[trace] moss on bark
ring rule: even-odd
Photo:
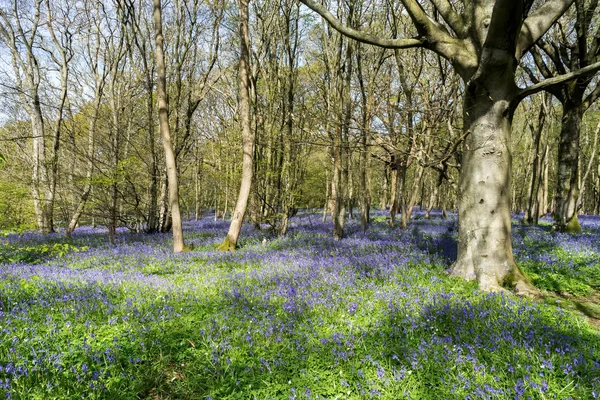
[[[229,236],[227,236],[224,240],[222,244],[217,247],[218,252],[219,251],[235,251],[236,249],[236,243],[233,242]]]
[[[580,223],[579,223],[577,214],[574,214],[570,221],[566,224],[564,231],[568,233],[581,232],[581,228]]]

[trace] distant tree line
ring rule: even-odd
[[[200,218],[204,209],[213,209],[215,218],[231,218],[231,227],[221,249],[235,249],[243,220],[285,236],[291,219],[299,208],[323,208],[323,219],[331,218],[334,238],[343,239],[346,218],[359,218],[366,231],[373,208],[387,211],[389,225],[409,226],[413,208],[452,210],[459,212],[459,257],[454,274],[479,279],[480,286],[494,290],[514,271],[510,241],[510,212],[522,212],[524,222],[536,224],[541,216],[552,215],[558,231],[579,231],[578,213],[600,213],[599,107],[600,23],[597,0],[550,0],[545,2],[488,0],[458,2],[453,0],[356,1],[316,3],[311,0],[170,1],[114,0],[110,1],[16,0],[0,3],[0,86],[2,106],[0,134],[0,228],[33,228],[49,233],[63,228],[69,236],[81,223],[107,226],[113,243],[117,226],[150,233],[174,230],[176,251],[184,251],[181,218]]]

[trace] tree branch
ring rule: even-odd
[[[359,30],[348,27],[343,24],[324,7],[312,0],[299,0],[305,5],[320,15],[336,30],[348,37],[361,42],[385,48],[395,49],[399,49],[420,47],[424,47],[426,40],[423,38],[405,38],[399,39],[385,38],[381,38]]]
[[[587,96],[583,102],[583,106],[586,111],[595,101],[597,101],[600,97],[600,83],[598,83],[591,93]]]
[[[534,11],[530,16],[526,18],[522,26],[518,39],[516,54],[517,61],[521,58],[550,28],[566,11],[575,0],[550,0]]]
[[[463,18],[454,10],[452,6],[448,0],[431,0],[431,1],[435,8],[440,14],[444,20],[457,35],[457,36],[461,38],[465,38],[468,33],[468,28]]]
[[[444,27],[430,18],[415,0],[401,0],[412,20],[420,36],[415,38],[405,38],[395,39],[378,37],[368,33],[348,27],[342,23],[324,7],[312,0],[299,0],[305,5],[320,15],[336,30],[345,36],[361,42],[385,48],[395,49],[416,48],[420,47],[429,49],[452,62],[454,66],[458,67],[459,73],[477,67],[477,56],[469,41],[451,37]]]
[[[582,77],[590,75],[600,70],[600,61],[586,67],[569,73],[546,79],[536,84],[520,90],[515,98],[511,103],[514,108],[518,105],[520,101],[526,97],[544,90],[549,91],[554,87],[563,83]]]

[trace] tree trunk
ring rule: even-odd
[[[78,205],[72,216],[66,231],[67,237],[70,237],[71,233],[74,231],[83,212],[92,188],[92,181],[94,165],[95,140],[96,128],[100,110],[102,93],[101,84],[97,84],[95,92],[95,97],[93,113],[90,122],[88,134],[88,148],[86,178],[86,182]]]
[[[150,193],[150,202],[148,212],[146,232],[151,233],[155,232],[159,229],[158,200],[158,178],[157,159],[155,147],[155,136],[153,108],[153,83],[150,75],[150,71],[147,71],[148,77],[148,81],[146,85],[148,94],[146,107],[147,117],[147,139],[150,155],[150,164],[148,168],[150,176],[150,185],[149,189]]]
[[[389,176],[389,171],[388,173],[389,168],[387,164],[385,164],[383,170],[383,179],[381,192],[380,205],[379,209],[383,211],[387,210],[387,200]]]
[[[254,135],[251,128],[250,107],[250,61],[249,54],[250,48],[248,28],[249,22],[249,13],[248,0],[238,0],[239,14],[240,53],[239,72],[239,102],[240,122],[242,134],[243,146],[242,171],[240,190],[235,208],[232,217],[228,233],[223,243],[219,246],[219,250],[228,251],[235,250],[241,230],[243,221],[246,211],[252,185],[253,173]]]
[[[593,166],[593,161],[596,156],[596,152],[598,143],[598,137],[600,133],[600,120],[593,132],[594,137],[593,142],[591,153],[583,176],[581,182],[581,187],[577,209],[583,209],[582,212],[584,213],[588,210],[583,208],[585,197],[587,187],[586,183]]]
[[[537,188],[539,185],[540,171],[542,165],[539,152],[540,143],[544,127],[546,116],[546,110],[549,109],[551,98],[550,94],[544,94],[543,102],[540,106],[537,129],[535,129],[531,123],[529,127],[533,136],[533,155],[531,181],[528,190],[526,214],[524,219],[529,224],[533,223],[535,219],[537,225],[537,215],[539,208],[539,204],[537,204],[538,192]]]
[[[438,198],[439,187],[440,185],[436,183],[433,188],[432,193],[431,191],[429,202],[427,208],[425,218],[430,220],[431,216],[431,212],[434,207],[436,202]]]
[[[566,102],[563,106],[563,113],[558,152],[558,166],[556,195],[555,193],[556,208],[554,212],[554,219],[556,229],[561,232],[577,232],[581,231],[577,215],[577,207],[579,192],[579,142],[582,118],[584,109],[580,106]]]
[[[194,195],[195,213],[194,218],[196,222],[201,217],[202,213],[201,203],[200,198],[201,184],[201,178],[203,166],[203,156],[199,150],[199,144],[200,146],[199,139],[196,144],[196,155],[194,177]]]
[[[397,161],[400,158],[396,157],[392,157],[392,161],[390,165],[391,169],[390,178],[390,190],[389,188],[390,196],[390,218],[389,225],[394,228],[395,222],[395,216],[399,209],[398,191],[399,183],[399,166]]]
[[[406,216],[403,215],[403,221],[407,221],[402,223],[405,228],[410,219],[414,208],[417,203],[419,192],[419,187],[423,181],[423,176],[425,168],[419,165],[413,181],[412,193],[408,204],[406,208],[406,213],[405,211]],[[420,191],[423,192],[423,190]]]
[[[334,224],[334,228],[333,235],[335,240],[339,240],[343,238],[344,231],[345,215],[342,181],[342,157],[341,130],[338,126],[336,130],[333,148],[333,163],[331,189],[332,217]]]
[[[549,154],[550,148],[548,143],[546,142],[544,152],[543,158],[542,162],[543,168],[540,185],[538,187],[538,210],[537,212],[538,218],[547,215],[549,207],[548,201],[549,187]],[[533,222],[537,225],[537,219]],[[546,141],[549,140],[546,137]]]
[[[45,157],[45,141],[44,122],[38,96],[34,93],[34,98],[31,115],[30,115],[33,139],[33,159],[32,186],[31,186],[37,225],[38,230],[44,233],[49,233],[50,231],[48,214],[46,200],[41,194],[45,185],[47,173]]]
[[[516,264],[512,254],[510,205],[511,183],[511,123],[512,116],[508,111],[509,104],[515,94],[516,88],[509,67],[501,74],[482,74],[468,85],[465,92],[464,109],[464,127],[470,132],[464,141],[459,185],[458,258],[452,269],[452,274],[470,280],[477,279],[480,290],[495,291],[502,291],[505,284],[513,286],[522,294],[528,294],[530,289],[529,283]]]
[[[171,213],[173,236],[173,248],[175,253],[183,251],[185,247],[182,228],[182,222],[179,205],[178,174],[173,146],[171,142],[169,122],[168,120],[169,108],[166,87],[166,71],[163,48],[162,17],[162,13],[161,0],[154,0],[154,21],[156,50],[157,80],[157,91],[159,118],[159,125],[162,137],[165,154],[165,162],[167,171],[169,198],[169,206]]]

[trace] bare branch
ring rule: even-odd
[[[369,44],[385,48],[398,49],[421,47],[425,46],[426,42],[426,38],[403,38],[399,39],[383,38],[378,37],[362,31],[353,29],[344,25],[324,7],[317,3],[311,0],[299,0],[305,5],[320,15],[335,29],[344,35],[360,42]]]
[[[526,97],[544,90],[549,91],[556,86],[581,77],[588,76],[600,70],[600,61],[586,67],[569,73],[546,79],[536,84],[520,90],[514,100],[511,102],[511,106],[516,107],[520,101]]]
[[[457,35],[458,37],[463,38],[467,37],[468,31],[468,27],[463,18],[454,10],[452,6],[448,0],[431,0],[434,6],[439,13],[446,22]]]
[[[547,31],[567,10],[575,0],[550,0],[534,11],[530,16],[526,18],[522,26],[518,39],[516,55],[518,61]]]
[[[595,101],[597,101],[600,97],[600,83],[598,83],[591,93],[587,96],[583,102],[583,106],[586,111]]]

